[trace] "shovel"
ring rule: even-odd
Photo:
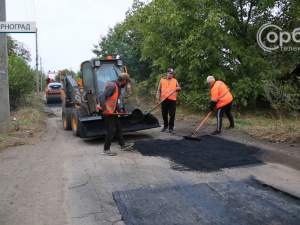
[[[156,108],[170,96],[175,92],[177,91],[175,90],[173,91],[168,95],[167,95],[165,99],[161,101],[152,108],[147,112],[144,115],[140,109],[134,109],[131,114],[125,113],[126,116],[127,115],[136,117],[136,119],[131,121],[133,122],[131,123],[139,123],[143,122],[144,118],[152,111]],[[112,113],[109,115],[125,115],[121,113],[120,113]]]
[[[198,127],[195,132],[190,135],[184,136],[182,136],[186,139],[196,140],[201,141],[201,139],[195,135],[197,134],[197,133],[200,128],[208,118],[211,114],[213,111],[210,111],[208,114]]]
[[[161,104],[163,103],[161,102],[164,102],[167,98],[168,100],[169,95],[170,96],[175,92],[177,91],[175,90],[172,92],[168,95],[167,95],[165,99],[161,101],[148,111],[144,116],[145,116],[155,109],[156,108]]]
[[[120,116],[124,115],[128,116],[128,118],[130,117],[129,123],[132,124],[140,123],[141,122],[143,118],[143,114],[141,110],[139,109],[135,109],[130,113],[111,113],[108,115],[120,115]]]
[[[138,109],[135,109],[131,112],[133,113],[111,113],[108,115],[120,115],[120,116],[124,115],[133,116],[141,119],[143,116],[142,111]]]
[[[133,109],[132,115],[134,112],[135,116],[140,116],[140,121],[137,122],[142,122],[147,115],[150,114],[151,110],[152,111],[160,105],[170,96],[175,92],[177,91],[175,90],[173,91],[168,95],[167,94],[166,98],[158,103],[152,108],[144,114],[140,111],[141,110],[135,112],[136,108],[134,111]]]

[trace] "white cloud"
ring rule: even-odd
[[[87,0],[85,1],[71,0],[6,0],[6,21],[11,22],[15,21],[22,22],[26,22],[35,21],[38,29],[38,40],[39,58],[42,57],[42,66],[44,72],[61,70],[66,69],[71,69],[77,72],[81,62],[88,60],[95,56],[92,52],[93,45],[98,43],[101,35],[106,35],[109,28],[124,20],[126,11],[131,7],[133,0]],[[14,39],[25,44],[31,52],[32,58],[31,66],[35,67],[35,62],[36,56],[35,51],[35,34],[29,33],[25,34],[11,34]]]

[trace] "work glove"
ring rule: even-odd
[[[125,112],[122,110],[120,110],[119,113],[123,113],[121,115],[121,117],[125,117]]]
[[[107,110],[105,110],[102,112],[102,116],[105,117],[109,116],[110,114],[111,113]]]
[[[157,99],[156,104],[159,104],[160,101],[158,100]]]

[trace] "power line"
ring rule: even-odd
[[[36,15],[34,3],[34,0],[23,0],[22,2],[24,11],[26,16],[26,19],[29,21],[36,21]]]
[[[35,9],[34,0],[32,0],[33,12],[34,12],[35,22],[36,20],[36,14]]]
[[[27,8],[28,8],[25,2],[25,0],[22,1],[22,2],[24,9],[24,11],[26,15],[27,20],[30,21],[28,20],[29,18],[29,14],[27,12]]]

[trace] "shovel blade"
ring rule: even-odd
[[[192,140],[201,141],[201,138],[200,137],[195,135],[195,133],[192,133],[194,134],[183,136],[186,140],[187,139]]]

